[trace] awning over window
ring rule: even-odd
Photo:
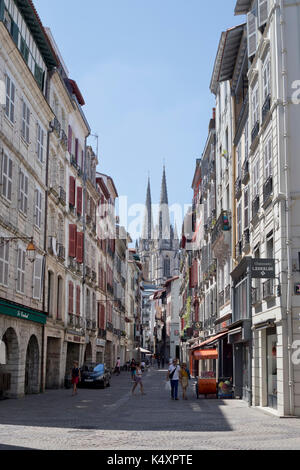
[[[206,345],[214,343],[217,340],[225,336],[227,336],[228,332],[228,330],[225,331],[215,336],[210,338],[203,342],[197,345],[193,346],[193,348],[191,349],[195,350],[201,348]]]
[[[195,360],[212,359],[218,359],[218,353],[217,349],[201,349],[199,350],[195,350],[193,353],[193,357]]]

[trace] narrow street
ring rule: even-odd
[[[136,391],[136,396],[131,396],[130,372],[122,372],[120,376],[112,376],[111,387],[104,390],[80,389],[78,395],[73,398],[71,390],[53,390],[41,395],[33,395],[17,400],[0,400],[0,450],[30,449],[41,450],[158,450],[195,450],[294,449],[299,449],[300,419],[280,419],[248,407],[245,402],[236,400],[196,399],[191,382],[188,401],[172,401],[165,387],[166,370],[153,369],[144,374],[145,396]]]

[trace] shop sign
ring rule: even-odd
[[[2,314],[17,318],[24,320],[35,322],[35,323],[46,324],[47,314],[43,312],[29,308],[25,306],[11,303],[3,299],[0,299],[0,314]]]
[[[75,335],[69,334],[67,332],[65,339],[68,342],[76,343],[85,344],[85,337],[83,337]]]
[[[96,346],[98,346],[105,347],[106,343],[106,340],[100,339],[101,338],[97,338],[96,341]]]
[[[269,279],[271,278],[275,278],[275,259],[257,259],[253,258],[251,264],[251,277],[254,278],[265,278]]]

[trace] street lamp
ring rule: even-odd
[[[8,243],[11,241],[15,241],[20,240],[28,242],[28,244],[26,250],[26,255],[29,261],[32,263],[35,261],[36,257],[36,248],[33,241],[33,237],[0,237],[0,246],[4,245],[4,243]]]

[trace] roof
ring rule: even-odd
[[[230,80],[233,75],[237,58],[246,24],[245,23],[231,28],[224,32],[222,32],[220,40],[216,57],[212,76],[210,85],[210,89],[212,93],[216,94],[217,92],[218,83],[223,81]]]
[[[36,42],[46,64],[49,69],[58,66],[59,61],[54,50],[47,34],[35,7],[32,0],[15,0],[17,6],[25,20],[27,25],[31,32]]]
[[[81,106],[85,105],[85,102],[83,97],[76,82],[73,80],[69,79],[69,81],[72,87],[74,93],[78,101]]]
[[[248,13],[251,7],[251,0],[237,0],[234,12],[235,15],[239,15]]]

